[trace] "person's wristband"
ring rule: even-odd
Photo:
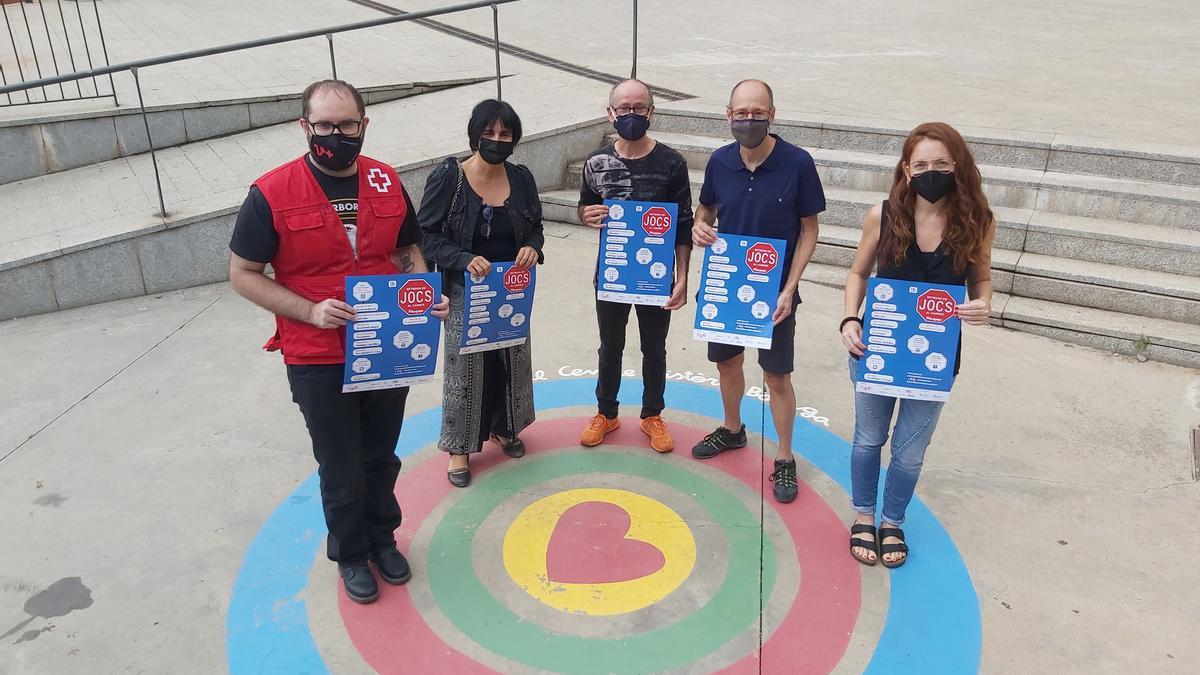
[[[859,317],[855,316],[849,316],[844,318],[839,325],[839,333],[843,331],[846,324],[851,321],[857,322],[861,326],[863,326],[863,322]]]

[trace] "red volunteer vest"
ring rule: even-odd
[[[271,262],[277,283],[314,302],[332,298],[344,300],[344,280],[347,275],[396,274],[398,270],[391,259],[407,210],[399,178],[393,167],[362,156],[357,159],[358,172],[357,258],[338,216],[302,156],[266,174],[254,182],[271,208],[274,226],[279,236],[278,251]],[[321,329],[308,323],[276,315],[277,332],[263,347],[269,351],[282,350],[285,364],[299,365],[344,363],[345,328]]]

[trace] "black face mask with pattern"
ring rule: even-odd
[[[310,151],[314,162],[322,167],[331,171],[342,171],[353,165],[361,152],[362,144],[362,137],[351,138],[338,133],[327,136],[310,135]]]

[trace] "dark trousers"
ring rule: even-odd
[[[401,523],[401,511],[394,494],[395,484],[402,463],[394,453],[402,425],[408,389],[404,388],[342,394],[343,365],[288,365],[287,374],[293,397],[303,415],[312,440],[313,452],[319,466],[320,490],[328,532],[327,556],[340,564],[362,564],[371,552],[395,545],[394,531]]]
[[[483,379],[481,407],[482,411],[480,427],[479,448],[485,443],[492,434],[508,438],[513,436],[510,410],[508,404],[509,372],[504,350],[482,352],[483,366]]]
[[[597,315],[600,339],[598,374],[596,393],[599,412],[611,419],[618,416],[618,396],[622,372],[622,355],[625,345],[626,331],[631,305],[597,300]],[[664,397],[666,378],[666,342],[671,312],[660,308],[644,305],[633,305],[636,309],[642,355],[643,396],[641,418],[660,415],[665,406]]]

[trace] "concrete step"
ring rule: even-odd
[[[1187,323],[1200,324],[1200,278],[1164,272],[1132,269],[1127,267],[1017,251],[994,246],[992,265],[993,288],[998,292]],[[848,268],[853,258],[862,231],[858,226],[822,222],[813,261]],[[571,189],[543,193],[542,200],[545,217],[563,222],[578,223],[576,208],[578,193]]]
[[[0,121],[0,147],[25,161],[0,162],[0,185],[147,152],[149,148],[145,129],[148,121],[155,147],[161,149],[292,121],[300,116],[300,90],[292,94],[263,96],[148,107],[146,122],[136,107]],[[362,93],[367,104],[371,105],[449,88],[491,80],[479,77],[431,82],[414,82],[363,88]]]
[[[1131,356],[1192,368],[1200,368],[1200,325],[1143,317],[1039,299],[994,293],[991,324],[1000,327],[1035,334],[1066,342]],[[839,266],[814,262],[805,269],[804,281],[842,289],[847,271]]]
[[[292,122],[166,149],[157,154],[169,216],[160,217],[149,155],[137,155],[0,185],[0,204],[24,217],[0,222],[0,320],[212,283],[227,278],[230,233],[236,213],[251,182],[265,171],[303,153],[302,139]],[[429,109],[469,110],[478,100],[494,94],[493,81],[373,105],[371,156],[396,166],[402,181],[417,202],[431,168],[449,154],[465,155],[465,142],[460,132],[450,133],[440,118],[426,114]],[[568,107],[525,112],[525,135],[513,158],[529,167],[540,184],[553,186],[563,181],[563,168],[602,143],[604,125],[586,105],[567,102]],[[513,75],[514,86],[537,78],[564,85],[575,76],[540,70],[536,75]]]
[[[1200,231],[1200,186],[1137,181],[1120,178],[1047,171],[1043,169],[981,164],[985,192],[992,207],[1006,207],[1122,221]],[[825,187],[840,187],[879,192],[890,189],[897,159],[895,155],[808,146]],[[656,131],[655,138],[682,152],[692,168],[703,168],[711,151],[730,142],[728,138]]]
[[[994,246],[1003,249],[1029,252],[1159,272],[1184,273],[1200,269],[1200,231],[1042,212],[1034,210],[993,206],[998,223]],[[868,190],[825,186],[827,209],[821,216],[822,225],[827,224],[860,227],[867,209],[888,197],[883,190]],[[572,205],[576,204],[583,163],[578,161],[567,168],[567,186]],[[703,169],[689,169],[694,199],[698,197],[703,178]]]
[[[980,164],[1119,178],[1137,177],[1141,180],[1170,184],[1200,186],[1200,148],[1127,143],[1117,146],[1095,139],[1071,137],[1059,134],[958,127]],[[789,141],[807,148],[827,148],[851,150],[897,157],[909,131],[908,127],[884,126],[880,121],[824,115],[814,119],[776,119],[772,130]],[[662,108],[656,111],[654,126],[656,134],[667,133],[690,134],[720,138],[729,138],[728,122],[722,114]]]

